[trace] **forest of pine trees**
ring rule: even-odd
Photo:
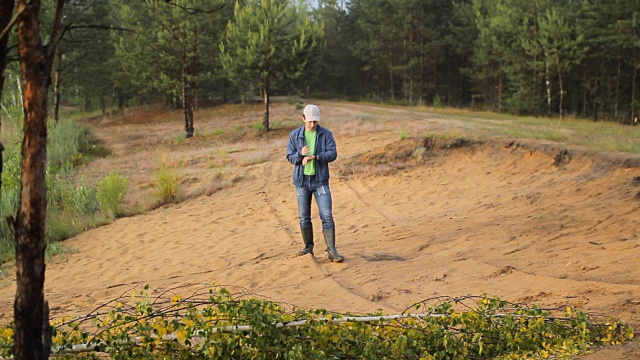
[[[152,0],[138,1],[116,0],[72,0],[64,6],[65,33],[57,50],[58,62],[54,70],[59,81],[56,91],[62,102],[79,104],[88,109],[130,106],[162,97],[168,105],[182,108],[185,113],[185,133],[190,136],[193,107],[204,101],[241,101],[251,95],[265,100],[265,115],[268,119],[268,97],[275,95],[342,98],[395,103],[477,108],[517,114],[567,116],[632,123],[638,108],[636,86],[640,61],[640,2],[631,0],[323,0],[301,3],[290,0]],[[52,21],[53,8],[46,1],[42,10],[43,27]],[[18,70],[10,60],[16,56],[9,50],[7,74]],[[9,107],[12,96],[4,96],[3,105]],[[9,36],[9,49],[15,38],[14,30]],[[7,82],[7,88],[15,87],[16,82]],[[9,95],[17,90],[5,89]]]

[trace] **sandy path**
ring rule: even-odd
[[[379,309],[388,314],[401,312],[415,302],[441,295],[455,296],[488,294],[516,302],[558,306],[569,305],[639,323],[636,314],[640,309],[640,225],[638,192],[640,188],[633,178],[640,177],[640,169],[614,167],[590,157],[575,156],[565,167],[553,166],[553,155],[528,146],[506,146],[501,142],[453,150],[429,157],[425,161],[392,176],[332,178],[338,249],[348,259],[341,264],[325,263],[319,222],[316,218],[316,258],[291,256],[301,247],[294,193],[290,180],[291,166],[284,159],[284,149],[272,149],[267,162],[243,168],[243,180],[210,196],[200,196],[83,233],[65,242],[77,252],[67,255],[67,260],[47,265],[46,296],[53,307],[52,316],[85,314],[106,302],[147,283],[153,288],[169,288],[192,283],[212,283],[247,288],[261,296],[305,308],[318,307],[340,312],[370,313]],[[341,162],[398,140],[397,130],[337,137]],[[15,283],[11,278],[0,291],[0,316],[10,319]],[[594,354],[612,358],[640,356],[637,344]],[[336,105],[335,116],[349,110]]]

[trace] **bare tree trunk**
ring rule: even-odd
[[[563,81],[561,68],[560,63],[560,58],[558,53],[556,52],[555,56],[556,60],[557,72],[559,84],[559,114],[561,119],[563,119],[563,102],[564,96]]]
[[[61,64],[62,60],[62,52],[58,48],[56,59],[55,69],[54,82],[54,95],[55,93],[54,116],[55,122],[58,123],[59,119],[59,112],[61,96],[60,90],[60,86],[62,66]]]
[[[378,77],[379,81],[377,81],[378,87],[379,101],[382,102],[384,101],[384,78],[385,80],[384,74],[384,70],[381,66],[378,70]]]
[[[270,129],[269,119],[270,115],[270,108],[269,85],[269,77],[265,76],[263,80],[263,94],[264,108],[265,106],[263,120],[262,124],[265,131],[269,131]]]
[[[47,148],[47,95],[50,82],[54,51],[62,33],[60,29],[64,0],[58,0],[50,44],[46,45],[41,44],[39,16],[40,0],[19,0],[16,5],[20,16],[17,23],[20,61],[24,94],[23,106],[24,110],[24,138],[22,144],[22,168],[20,199],[20,207],[13,224],[15,231],[17,289],[14,304],[14,341],[13,350],[15,359],[48,359],[51,333],[49,324],[47,306],[44,299],[45,255],[46,186],[45,177]]]
[[[637,59],[637,49],[634,45],[634,52],[633,60],[634,68],[632,81],[631,102],[631,113],[630,124],[635,124],[636,122],[635,102],[636,94],[636,82],[638,70]],[[633,32],[633,38],[635,41],[635,29]]]
[[[448,74],[447,75],[447,106],[449,107],[451,106],[452,90],[453,86],[452,79],[452,69],[453,57],[452,50],[451,46],[448,46],[448,60],[447,65],[448,69],[447,70]]]
[[[616,82],[615,91],[614,112],[614,118],[617,122],[618,121],[620,120],[619,113],[619,102],[620,94],[621,72],[621,56],[618,56],[617,63],[617,71]]]
[[[409,80],[408,70],[406,66],[402,71],[402,93],[404,100],[409,100],[410,104],[412,99],[410,97]],[[403,49],[402,60],[406,65],[408,62],[408,58],[407,41],[406,36],[403,40]]]
[[[192,136],[195,134],[194,125],[194,112],[198,107],[198,101],[197,97],[196,84],[193,79],[189,79],[190,91],[190,125]],[[198,38],[198,30],[194,29],[193,45],[191,61],[190,68],[190,74],[193,75],[197,73]]]
[[[183,111],[185,124],[185,135],[188,139],[194,136],[193,117],[193,108],[191,92],[189,85],[185,79],[183,79],[182,88],[183,95],[182,98]]]
[[[425,85],[425,47],[424,40],[421,36],[420,45],[420,77],[418,94],[419,100],[419,104],[423,104],[424,100],[425,93],[424,89]]]
[[[433,84],[432,99],[436,97],[434,96],[439,96],[439,85],[438,81],[439,77],[439,73],[438,62],[435,60],[430,62],[433,64],[433,73],[432,71]],[[433,50],[432,51],[432,55],[433,59],[438,59],[439,57],[439,50],[437,47]],[[433,104],[433,102],[430,103]]]
[[[538,52],[536,52],[533,57],[533,92],[532,96],[533,100],[533,104],[532,108],[535,109],[538,107],[537,99],[538,81]],[[538,29],[537,0],[533,0],[532,2],[533,10],[532,8],[533,14],[532,18],[534,22],[533,27],[533,36],[537,38]]]
[[[181,81],[182,85],[182,104],[184,117],[185,127],[185,134],[186,138],[190,138],[194,136],[193,121],[193,106],[191,96],[191,92],[189,80],[188,75],[188,63],[186,48],[186,44],[182,44],[182,77]]]
[[[598,102],[599,72],[600,67],[599,64],[596,67],[595,79],[594,80],[593,102],[593,113],[594,121],[598,121]]]
[[[118,104],[118,110],[123,112],[126,106],[126,96],[122,90],[118,90],[117,92]]]
[[[497,86],[498,98],[498,111],[501,112],[502,112],[502,107],[503,87],[503,81],[502,77],[499,77]]]
[[[583,107],[582,116],[586,118],[587,117],[588,101],[588,91],[587,86],[584,87],[583,98]],[[583,80],[585,84],[589,84],[589,78],[587,70],[588,66],[584,65],[583,76]]]
[[[551,114],[552,102],[552,96],[551,83],[549,71],[548,58],[547,51],[545,47],[543,46],[544,61],[545,79],[546,88],[547,96],[547,115]]]
[[[389,52],[389,73],[390,85],[389,83],[390,89],[390,97],[392,102],[396,101],[395,100],[394,87],[394,73],[393,54],[391,50]]]

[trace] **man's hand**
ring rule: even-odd
[[[305,166],[306,166],[306,164],[310,161],[315,159],[315,156],[305,156],[302,160],[302,165]]]
[[[306,145],[302,147],[300,152],[301,152],[302,155],[305,156],[307,155],[309,151],[308,146],[307,147]]]

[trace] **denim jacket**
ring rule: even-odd
[[[323,185],[328,184],[329,178],[329,168],[328,163],[336,160],[337,156],[336,144],[333,135],[331,131],[318,125],[316,128],[317,135],[316,139],[315,152],[318,158],[315,162],[316,170],[315,175],[315,179]],[[299,152],[306,144],[304,133],[305,127],[303,126],[291,131],[286,153],[286,157],[289,162],[294,165],[293,176],[293,184],[299,187],[302,186],[304,174],[304,166],[302,166],[302,159],[305,157]]]

